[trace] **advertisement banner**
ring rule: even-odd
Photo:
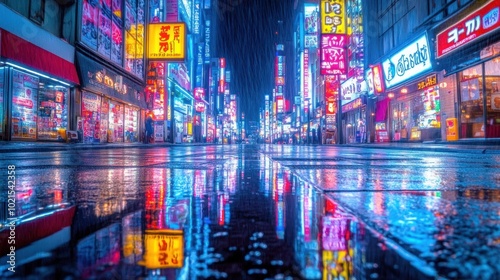
[[[425,72],[432,69],[431,56],[426,33],[416,40],[395,54],[390,57],[382,63],[383,71],[384,71],[385,85],[388,88],[395,86]],[[376,84],[377,80],[374,75],[374,81]]]
[[[317,36],[319,28],[318,29],[319,21],[319,10],[317,4],[306,3],[304,6],[304,46],[307,48],[318,48],[318,41]]]
[[[346,61],[345,46],[347,42],[347,35],[339,35],[327,34],[325,35],[321,35],[321,75],[333,75],[346,74]]]
[[[495,0],[490,2],[471,13],[466,17],[438,34],[436,38],[437,46],[437,59],[452,52],[460,47],[470,43],[493,31],[498,29],[500,26],[500,2]]]
[[[322,34],[346,34],[347,27],[346,26],[346,9],[345,0],[321,0],[321,22]]]
[[[186,57],[186,24],[182,22],[175,23],[152,23],[148,25],[148,36],[147,59],[158,59],[169,61],[183,61]]]

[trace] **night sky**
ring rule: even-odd
[[[264,98],[265,94],[271,95],[274,83],[274,62],[276,34],[279,19],[283,21],[286,38],[291,39],[291,27],[293,23],[293,0],[218,0],[217,15],[219,19],[219,24],[217,36],[217,56],[226,58],[227,70],[231,70],[231,93],[235,93],[240,96],[241,108],[244,113],[246,121],[257,121],[259,117],[259,108],[264,105]]]

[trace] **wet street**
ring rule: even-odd
[[[11,234],[7,195],[1,197],[0,223],[5,225],[0,233],[0,278],[23,279],[500,279],[500,154],[467,153],[323,146],[221,145],[215,146],[180,146],[141,148],[1,153],[3,193],[7,193],[8,170],[15,170],[15,273],[10,272],[9,255],[12,251],[7,239]]]

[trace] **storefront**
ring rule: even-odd
[[[342,128],[342,134],[343,138],[341,143],[364,143],[367,141],[366,126],[367,121],[366,98],[368,90],[368,85],[364,79],[359,79],[355,77],[352,77],[341,84],[341,96]]]
[[[450,82],[447,91],[455,95],[456,108],[453,115],[449,115],[449,124],[454,119],[458,120],[459,138],[500,138],[500,22],[498,18],[498,11],[500,7],[500,3],[494,0],[480,3],[474,3],[453,18],[451,18],[436,29],[437,59],[441,68]],[[477,18],[480,24],[471,31],[470,26],[475,23]]]
[[[69,53],[67,59],[39,47],[7,31],[0,29],[1,39],[0,80],[0,138],[5,140],[26,141],[66,141],[66,132],[69,128],[69,101],[71,88],[79,84],[78,78],[74,64],[70,60]],[[60,48],[75,53],[71,46],[64,44]],[[20,48],[24,52],[19,52]]]
[[[441,103],[437,75],[436,73],[402,87],[392,90],[401,94],[394,96],[391,102],[389,115],[391,119],[390,131],[393,136],[393,141],[426,141],[439,139],[441,136]]]
[[[191,91],[191,85],[189,73],[185,63],[168,63],[168,70],[167,85],[169,93],[171,111],[173,116],[172,121],[169,125],[174,129],[170,132],[174,143],[193,142],[193,122],[194,120],[193,115],[194,97]]]
[[[367,134],[366,133],[366,96],[360,96],[353,101],[346,104],[342,106],[343,133],[343,143],[365,143]]]
[[[147,108],[142,86],[104,66],[81,53],[77,52],[77,64],[81,76],[82,86],[81,98],[76,100],[75,99],[76,107],[80,107],[80,114],[77,114],[77,129],[83,136],[83,143],[127,142],[138,142],[141,138],[141,127],[140,122],[141,111]]]
[[[441,138],[441,122],[440,101],[437,74],[429,72],[433,71],[431,52],[428,39],[426,32],[382,62],[384,77],[385,96],[389,99],[389,104],[384,104],[378,101],[377,106],[388,107],[387,122],[382,122],[380,117],[384,112],[379,113],[377,108],[377,115],[376,130],[382,131],[387,130],[390,141],[422,141],[437,140]]]

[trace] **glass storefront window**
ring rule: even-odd
[[[441,128],[440,110],[441,111],[439,91],[438,92],[438,87],[430,87],[421,92],[420,94],[414,101],[413,107],[415,111],[414,116],[415,121],[419,128],[420,129]]]
[[[109,117],[109,104],[110,100],[108,98],[104,98],[102,99],[101,116],[101,143],[107,142],[108,141],[108,137]]]
[[[484,119],[483,112],[483,88],[482,90],[483,80],[482,65],[477,65],[460,72],[459,76],[460,86],[460,109],[461,131],[461,138],[481,138],[485,137]]]
[[[124,142],[124,122],[123,124],[124,116],[124,105],[120,103],[113,101],[109,101],[109,128],[113,143],[114,142]]]
[[[37,121],[37,102],[39,82],[39,78],[16,70],[12,70],[12,139],[36,139]]]
[[[100,127],[101,115],[100,117],[101,109],[101,97],[91,93],[87,92],[82,92],[82,111],[83,133],[84,143],[100,143]]]
[[[485,63],[485,75],[486,87],[485,91],[486,95],[486,138],[496,138],[500,137],[500,57],[498,57]]]
[[[49,82],[45,81],[40,84],[38,102],[38,139],[43,140],[61,140],[65,139],[66,131],[68,127],[68,122],[67,118],[68,114],[68,98],[69,88],[58,85],[55,85]]]
[[[125,106],[125,142],[137,142],[138,140],[138,109],[132,108],[134,107]]]

